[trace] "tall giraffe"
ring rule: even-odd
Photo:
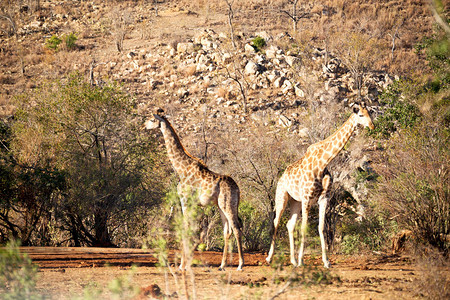
[[[224,245],[222,262],[219,269],[223,270],[226,264],[228,240],[232,232],[236,238],[239,258],[239,264],[237,270],[242,270],[244,260],[242,250],[242,233],[240,227],[240,222],[238,216],[238,207],[240,199],[240,193],[239,188],[235,181],[229,176],[217,174],[209,170],[201,160],[190,155],[183,146],[174,128],[165,116],[163,109],[157,109],[153,119],[147,120],[144,125],[146,129],[152,129],[159,128],[163,134],[167,150],[168,156],[175,170],[179,174],[180,181],[177,187],[177,191],[180,197],[183,213],[184,214],[188,197],[197,192],[199,196],[199,201],[200,205],[205,206],[210,204],[214,205],[218,205],[223,225],[224,235]],[[181,261],[180,269],[185,269],[185,264],[183,257]]]
[[[329,268],[330,264],[327,258],[324,236],[324,222],[326,209],[330,196],[332,178],[326,167],[338,154],[350,138],[356,127],[360,124],[371,129],[374,128],[371,118],[366,108],[364,103],[353,105],[353,113],[349,118],[335,133],[324,140],[309,146],[304,156],[299,160],[288,166],[278,182],[276,191],[275,202],[275,208],[276,214],[274,220],[274,230],[269,253],[265,261],[270,262],[274,253],[276,233],[283,212],[289,201],[290,207],[290,217],[287,226],[290,244],[290,260],[293,265],[297,266],[294,254],[294,229],[300,210],[302,211],[301,240],[298,262],[299,266],[303,265],[303,258],[307,225],[308,213],[311,206],[317,201],[319,206],[319,232],[322,250],[322,259],[325,267]]]

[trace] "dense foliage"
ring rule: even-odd
[[[10,236],[21,239],[24,244],[57,245],[61,244],[110,246],[114,244],[128,243],[127,238],[131,230],[134,234],[143,229],[138,226],[126,227],[128,223],[139,223],[149,208],[158,203],[164,189],[164,181],[155,180],[159,172],[154,170],[158,162],[158,152],[154,141],[139,130],[141,121],[136,119],[133,99],[121,90],[119,86],[113,84],[103,87],[92,86],[82,80],[80,76],[74,75],[64,81],[49,83],[34,93],[23,95],[17,99],[17,110],[11,124],[3,124],[2,136],[2,196],[0,206],[0,227],[4,239]]]
[[[387,148],[380,155],[375,165],[376,171],[380,174],[374,195],[378,195],[377,203],[378,207],[384,210],[384,218],[395,220],[398,227],[410,229],[418,242],[428,244],[446,253],[450,248],[449,238],[450,232],[450,201],[449,197],[450,175],[449,171],[450,151],[448,146],[450,141],[450,100],[448,85],[449,52],[447,48],[448,40],[440,38],[429,38],[424,49],[428,53],[427,58],[434,69],[434,77],[423,84],[410,82],[402,85],[397,82],[383,94],[383,100],[388,104],[388,108],[382,117],[378,118],[378,127],[374,135],[389,138],[385,143]],[[437,54],[435,48],[446,50]],[[397,135],[389,136],[395,130],[399,130]]]

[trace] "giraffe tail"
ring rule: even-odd
[[[242,220],[238,215],[238,223],[239,229],[243,230],[241,229],[243,229],[243,224]]]

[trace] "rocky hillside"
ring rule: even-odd
[[[269,151],[283,151],[289,148],[293,157],[300,157],[307,145],[322,139],[335,130],[348,116],[348,103],[364,98],[376,117],[378,111],[378,95],[396,76],[413,67],[426,68],[414,54],[413,46],[424,32],[430,31],[431,15],[421,1],[373,1],[357,5],[345,5],[344,1],[325,1],[321,4],[302,2],[297,11],[304,14],[298,25],[298,32],[292,32],[292,21],[284,14],[291,7],[287,0],[273,5],[271,1],[243,1],[235,5],[230,28],[228,16],[230,12],[225,4],[214,0],[209,6],[202,2],[185,6],[167,1],[62,1],[2,2],[0,65],[0,102],[2,115],[6,117],[12,114],[14,107],[12,99],[19,93],[38,88],[41,82],[63,77],[75,71],[81,72],[97,86],[112,80],[121,82],[138,101],[138,115],[143,117],[156,107],[164,107],[190,152],[206,160],[217,171],[235,173],[233,167],[226,163],[234,159],[232,153],[254,148],[264,141],[288,141],[288,145],[280,145]],[[370,158],[366,151],[375,147],[358,139],[339,159],[333,170],[336,180],[358,199],[364,195],[364,190],[357,186],[353,177],[356,168],[367,168]],[[76,37],[73,46],[62,43],[58,49],[50,49],[52,35],[65,41],[72,32]]]

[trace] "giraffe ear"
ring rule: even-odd
[[[358,113],[359,111],[359,105],[355,103],[353,106],[353,111],[354,113]]]

